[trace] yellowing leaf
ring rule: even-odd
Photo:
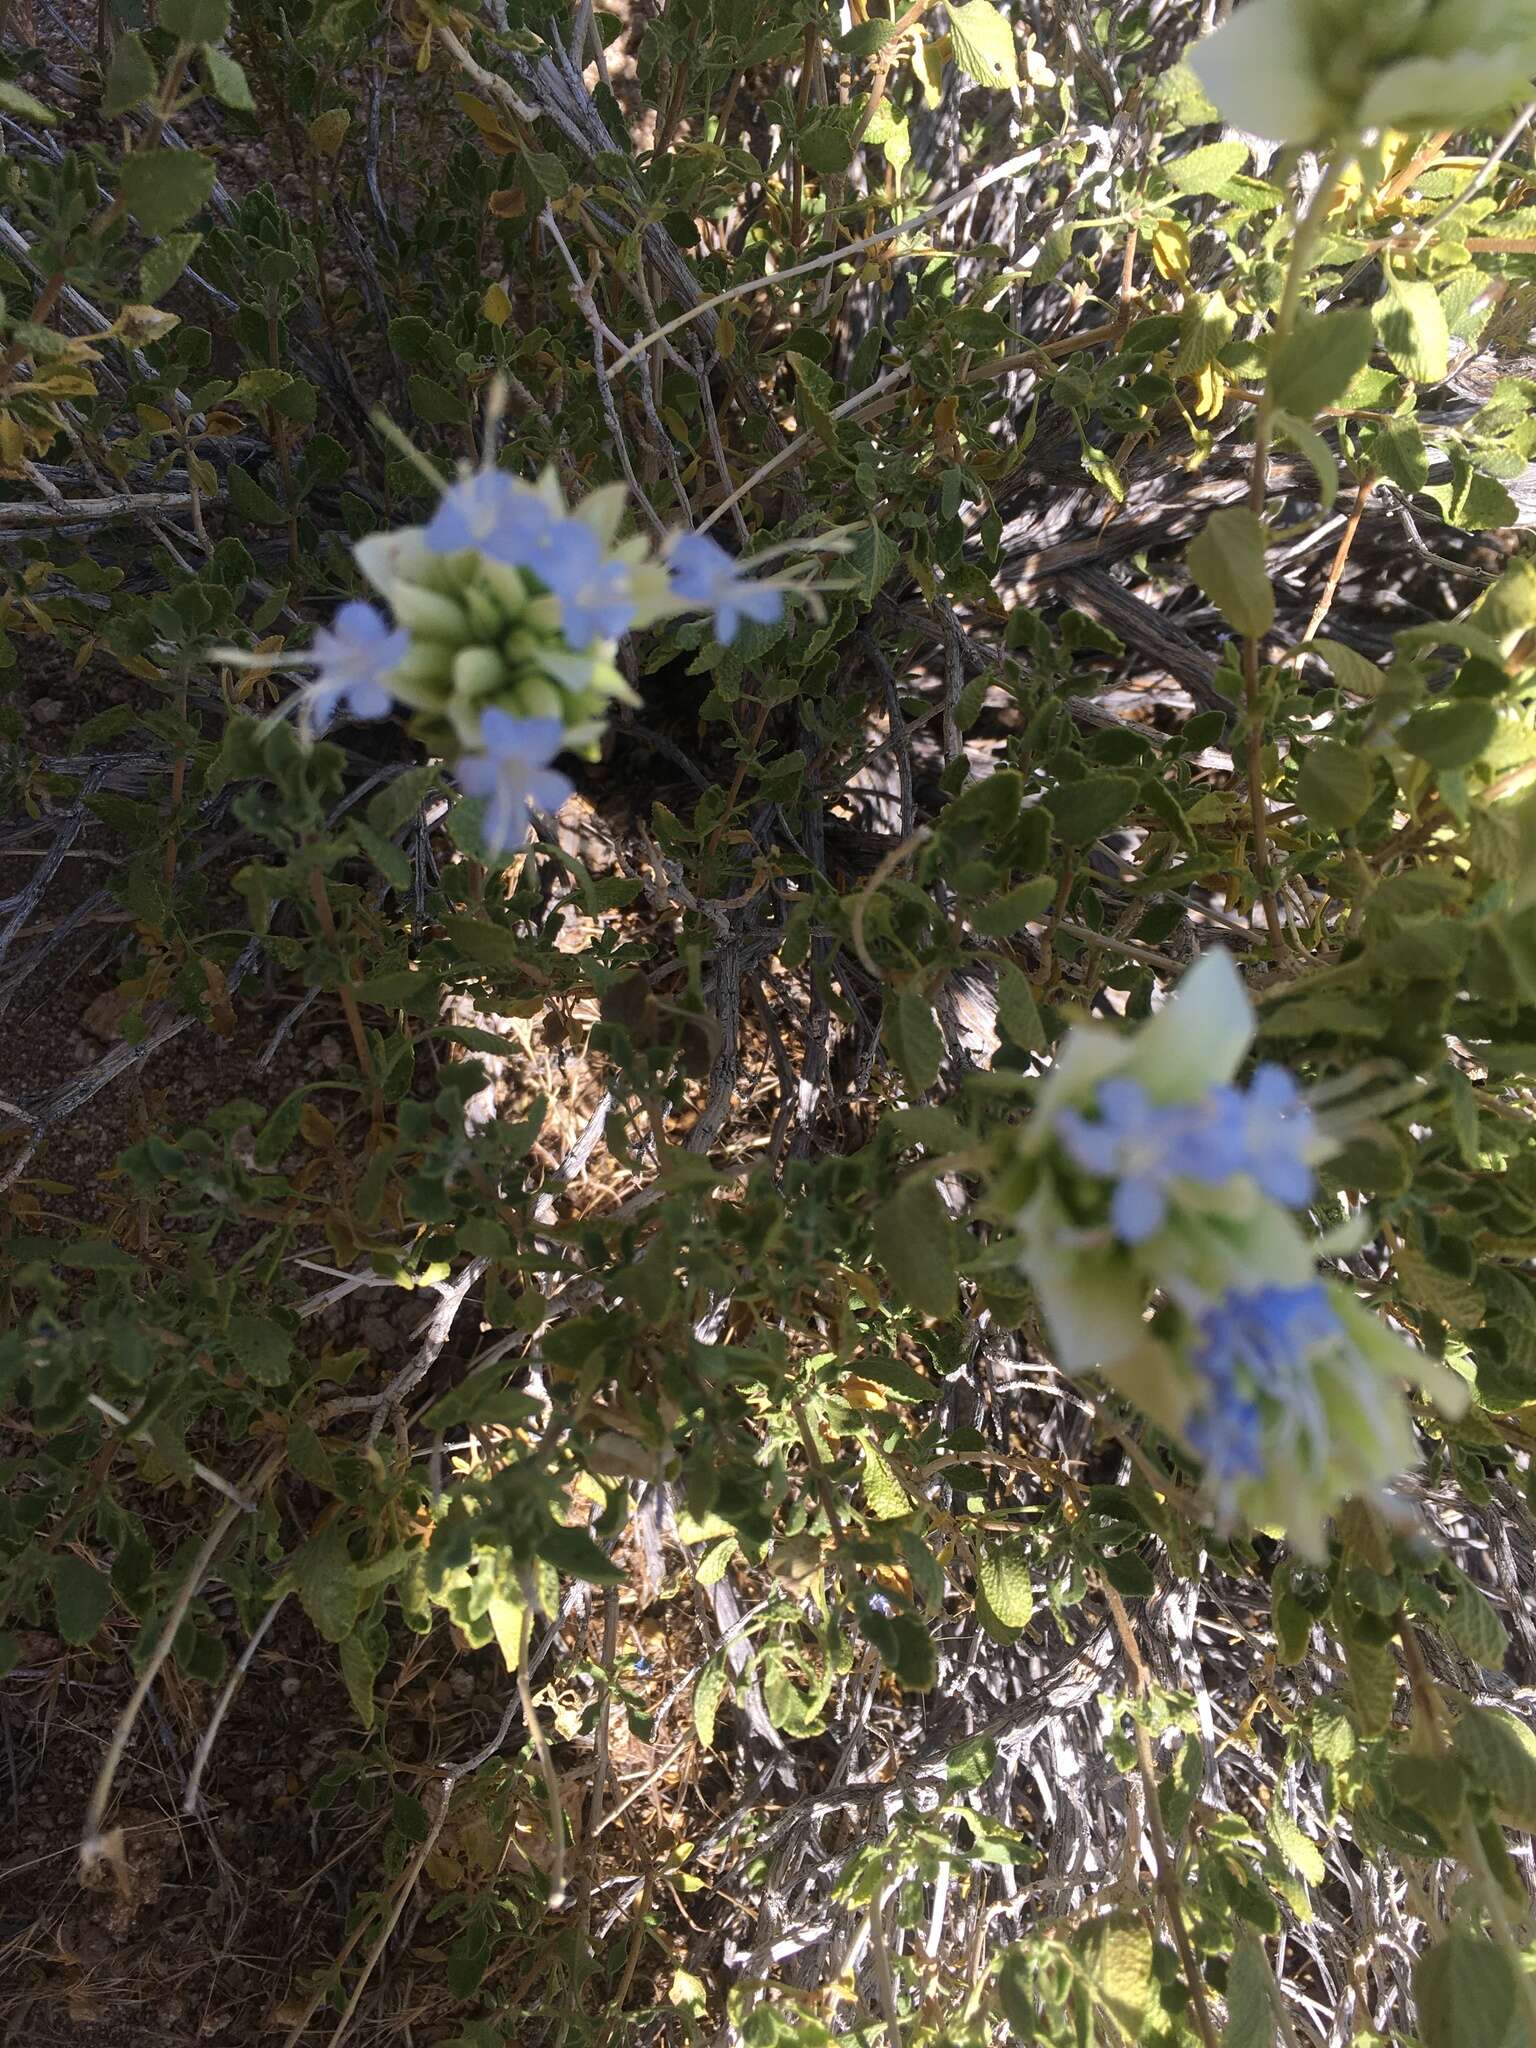
[[[1193,410],[1196,418],[1211,419],[1218,417],[1223,407],[1226,381],[1216,364],[1212,362],[1205,365],[1195,378],[1195,396]]]
[[[974,79],[997,90],[1012,90],[1020,84],[1013,25],[991,0],[963,0],[963,5],[951,0],[948,9],[953,54],[958,65]]]
[[[511,302],[508,294],[501,282],[495,282],[487,289],[482,302],[482,315],[489,323],[499,329],[505,326],[511,314]]]
[[[339,107],[330,109],[316,117],[308,124],[309,139],[319,154],[325,157],[333,157],[340,151],[350,126],[351,116],[349,109]]]
[[[520,147],[518,138],[508,130],[498,112],[484,102],[467,93],[456,93],[454,97],[457,104],[479,131],[497,155],[513,155]]]
[[[1172,219],[1160,219],[1153,224],[1151,235],[1151,250],[1154,267],[1160,276],[1171,282],[1180,282],[1188,274],[1190,259],[1190,245],[1188,233],[1181,223]]]

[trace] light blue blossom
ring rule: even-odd
[[[310,656],[319,673],[304,694],[307,713],[316,730],[325,728],[341,704],[358,720],[375,720],[389,713],[393,700],[385,679],[409,651],[409,637],[403,628],[392,628],[377,609],[363,600],[351,600],[341,607],[330,626],[316,633]]]
[[[550,765],[564,742],[565,724],[554,718],[519,719],[504,711],[492,707],[483,712],[480,723],[485,753],[461,758],[454,772],[465,795],[485,801],[484,836],[490,850],[501,850],[522,828],[529,809],[556,812],[573,791],[570,780]]]
[[[1104,1080],[1097,1092],[1098,1119],[1091,1121],[1071,1107],[1060,1112],[1057,1125],[1065,1151],[1081,1170],[1116,1183],[1110,1206],[1110,1220],[1118,1239],[1137,1246],[1157,1232],[1166,1220],[1173,1183],[1185,1178],[1219,1185],[1240,1169],[1236,1113],[1241,1106],[1234,1091],[1221,1087],[1193,1104],[1154,1105],[1140,1082],[1124,1075]]]
[[[1345,1334],[1323,1284],[1318,1280],[1298,1288],[1269,1284],[1247,1291],[1234,1288],[1201,1313],[1194,1362],[1208,1382],[1216,1387],[1233,1386],[1244,1376],[1253,1388],[1282,1401],[1293,1394],[1298,1369],[1316,1346],[1340,1342]]]
[[[1185,1436],[1191,1450],[1201,1459],[1216,1490],[1221,1493],[1243,1478],[1257,1476],[1264,1469],[1262,1419],[1258,1404],[1231,1386],[1212,1387],[1185,1425]]]
[[[781,590],[743,575],[729,554],[705,534],[684,532],[673,541],[668,557],[674,594],[686,602],[712,611],[716,636],[724,646],[733,642],[743,617],[764,626],[778,622],[784,608]]]
[[[596,534],[582,521],[566,518],[549,531],[541,557],[528,563],[560,601],[563,635],[572,649],[581,650],[597,639],[615,639],[628,630],[636,615],[629,565],[606,555]]]
[[[1318,1144],[1315,1121],[1293,1077],[1279,1065],[1267,1064],[1257,1068],[1243,1100],[1241,1120],[1243,1163],[1264,1194],[1290,1208],[1303,1207],[1312,1200],[1316,1183],[1311,1161]]]
[[[493,470],[480,470],[447,488],[422,536],[427,548],[436,553],[452,553],[474,548],[483,558],[516,568],[530,567],[547,544],[548,529],[561,522],[535,490],[504,473]]]

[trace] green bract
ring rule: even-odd
[[[1190,61],[1220,113],[1236,127],[1282,142],[1308,145],[1380,128],[1456,127],[1497,113],[1521,94],[1536,69],[1536,10],[1529,0],[1247,0],[1222,27],[1196,45]]]

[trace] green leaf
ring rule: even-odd
[[[225,1332],[228,1349],[246,1377],[261,1386],[273,1387],[283,1385],[288,1379],[292,1356],[291,1339],[280,1325],[263,1317],[243,1313],[230,1316]]]
[[[438,381],[421,374],[411,374],[407,381],[407,391],[412,407],[420,418],[429,425],[463,426],[467,416],[467,402],[463,392],[451,390]]]
[[[0,108],[25,120],[43,126],[52,126],[57,119],[56,114],[33,95],[9,79],[0,79]]]
[[[1285,1863],[1311,1885],[1319,1885],[1325,1880],[1326,1868],[1321,1853],[1283,1806],[1277,1803],[1271,1806],[1269,1821],[1269,1837]]]
[[[1446,377],[1449,364],[1449,329],[1434,286],[1423,280],[1401,280],[1388,271],[1384,295],[1374,308],[1376,331],[1389,358],[1402,374],[1420,383],[1437,383]]]
[[[1465,1574],[1458,1571],[1456,1591],[1443,1626],[1445,1631],[1464,1652],[1485,1669],[1502,1672],[1509,1647],[1509,1635],[1495,1608],[1482,1592]]]
[[[819,176],[836,176],[846,171],[852,161],[854,147],[850,130],[839,109],[812,117],[800,131],[796,146],[806,168]]]
[[[1484,1320],[1485,1302],[1482,1293],[1472,1282],[1437,1265],[1410,1245],[1402,1244],[1394,1252],[1394,1264],[1399,1284],[1408,1300],[1424,1308],[1456,1330],[1476,1329]]]
[[[140,296],[143,303],[153,306],[172,287],[186,268],[202,239],[198,233],[184,232],[167,236],[145,252],[140,265]]]
[[[208,47],[203,54],[203,61],[207,72],[210,89],[221,104],[235,111],[255,112],[255,104],[244,69],[237,60],[218,48]]]
[[[937,1654],[930,1632],[917,1617],[906,1613],[899,1613],[890,1619],[895,1641],[895,1654],[889,1661],[899,1684],[908,1691],[926,1692],[931,1689],[937,1677]]]
[[[162,148],[136,151],[124,160],[119,175],[120,196],[146,233],[160,237],[180,227],[207,201],[216,177],[213,163],[191,150]]]
[[[1132,1550],[1122,1550],[1101,1560],[1101,1568],[1105,1577],[1118,1593],[1126,1597],[1140,1599],[1152,1597],[1156,1590],[1156,1580],[1152,1569],[1140,1555]]]
[[[424,1805],[412,1794],[398,1790],[393,1795],[391,1806],[391,1822],[398,1834],[410,1845],[419,1846],[425,1844],[430,1835],[430,1822]]]
[[[693,1705],[694,1725],[700,1744],[707,1749],[713,1746],[719,1707],[727,1690],[728,1676],[723,1654],[717,1652],[706,1663],[696,1684]]]
[[[1091,772],[1080,780],[1058,785],[1045,800],[1056,837],[1069,847],[1087,846],[1127,818],[1139,795],[1139,784],[1130,776]]]
[[[1344,643],[1323,637],[1303,643],[1303,651],[1314,652],[1327,663],[1333,675],[1342,688],[1356,695],[1373,698],[1386,684],[1386,676],[1377,664]]]
[[[845,562],[855,578],[858,595],[866,605],[872,604],[900,560],[899,549],[872,520],[859,528]]]
[[[1451,1746],[1474,1782],[1493,1797],[1499,1817],[1505,1824],[1536,1833],[1536,1738],[1524,1724],[1500,1710],[1468,1705],[1456,1727]]]
[[[1173,161],[1162,163],[1161,168],[1173,191],[1181,195],[1209,195],[1221,192],[1248,164],[1250,149],[1246,143],[1234,140],[1198,146]]]
[[[611,1585],[624,1583],[626,1572],[608,1556],[584,1528],[551,1523],[540,1535],[537,1544],[538,1554],[560,1571],[592,1584]]]
[[[887,1014],[886,1033],[892,1051],[912,1092],[920,1094],[932,1088],[938,1078],[945,1051],[944,1039],[927,1000],[917,988],[909,987],[901,990]]]
[[[1442,700],[1410,715],[1396,735],[1398,743],[1407,751],[1441,771],[1471,766],[1486,751],[1498,728],[1498,715],[1494,707],[1484,699],[1461,698]]]
[[[1255,514],[1246,508],[1227,508],[1214,513],[1187,552],[1188,567],[1197,584],[1235,630],[1246,637],[1258,638],[1269,630],[1275,615],[1275,596],[1265,565],[1268,531]]]
[[[302,1477],[327,1490],[335,1490],[334,1466],[329,1452],[315,1430],[299,1416],[289,1418],[286,1435],[287,1460]]]
[[[160,0],[158,15],[159,25],[183,42],[195,44],[217,43],[227,34],[230,22],[230,0]]]
[[[158,81],[156,68],[137,33],[128,31],[119,35],[103,87],[102,112],[109,118],[115,118],[136,106],[155,91]]]
[[[1324,512],[1330,512],[1337,497],[1339,480],[1338,464],[1330,445],[1310,424],[1284,411],[1276,413],[1275,428],[1276,436],[1288,441],[1308,460],[1318,481],[1320,502]]]
[[[1045,1033],[1031,982],[1018,966],[1009,961],[1001,968],[998,979],[997,1006],[998,1021],[1004,1033],[1021,1051],[1039,1051],[1045,1047]]]
[[[734,1532],[728,1532],[711,1544],[699,1561],[695,1574],[698,1583],[706,1588],[717,1583],[724,1577],[737,1548],[737,1538]]]
[[[835,47],[857,58],[866,58],[875,55],[894,35],[894,23],[888,19],[875,17],[856,24],[845,33],[835,38]]]
[[[953,1220],[933,1180],[920,1176],[907,1180],[876,1212],[874,1220],[875,1247],[895,1295],[921,1313],[942,1319],[955,1313],[957,1282]]]
[[[1058,886],[1055,876],[1043,875],[1022,883],[989,902],[980,905],[969,913],[970,920],[977,933],[984,936],[1008,936],[1042,916],[1053,900]]]
[[[1126,1914],[1096,1923],[1085,1940],[1083,1957],[1084,1973],[1093,1995],[1128,2041],[1136,2042],[1143,2036],[1154,1991],[1152,1935],[1144,1921]]]
[[[861,1483],[869,1513],[878,1521],[899,1519],[911,1512],[911,1502],[894,1468],[875,1443],[867,1439],[862,1443],[862,1462]]]
[[[945,1760],[946,1783],[953,1790],[973,1789],[986,1783],[996,1769],[997,1757],[996,1743],[990,1736],[979,1735],[968,1738],[949,1752]]]
[[[382,1656],[376,1657],[363,1632],[355,1632],[345,1637],[340,1644],[339,1659],[343,1680],[350,1700],[364,1730],[371,1730],[375,1720],[374,1684],[382,1661]]]
[[[1414,419],[1402,418],[1389,422],[1370,441],[1366,450],[1367,459],[1387,480],[1409,495],[1421,490],[1429,479],[1429,459],[1422,435]]]
[[[1275,1632],[1277,1662],[1283,1665],[1293,1665],[1303,1661],[1308,1651],[1313,1618],[1287,1585],[1279,1584],[1274,1591],[1272,1607],[1272,1621]]]
[[[1371,317],[1364,309],[1347,308],[1316,315],[1302,315],[1288,338],[1276,352],[1270,366],[1269,387],[1274,404],[1283,411],[1309,421],[1324,408],[1338,401],[1370,357],[1373,336]]]
[[[287,515],[279,502],[251,474],[232,463],[226,474],[226,483],[231,507],[240,518],[257,524],[278,525],[285,523]]]
[[[1355,823],[1367,809],[1374,793],[1375,781],[1372,757],[1357,747],[1329,739],[1315,739],[1304,754],[1297,784],[1298,801],[1310,820],[1330,830],[1341,830]]]
[[[1481,1936],[1455,1928],[1426,1949],[1414,1966],[1413,1985],[1419,2036],[1425,2048],[1495,2048],[1502,2043],[1515,2015],[1520,1990],[1513,1965],[1498,1944]]]
[[[1034,1610],[1034,1596],[1029,1553],[1022,1543],[1014,1540],[978,1545],[976,1556],[978,1581],[991,1611],[1007,1630],[1018,1631],[1028,1625]]]
[[[1274,2048],[1275,2021],[1271,1992],[1271,1969],[1261,1942],[1256,1935],[1245,1930],[1240,1936],[1228,1970],[1227,1997],[1228,2016],[1222,2048]]]
[[[570,188],[570,176],[560,158],[550,152],[534,150],[526,152],[525,160],[540,189],[547,198],[556,199],[563,198]]]
[[[332,1643],[340,1644],[354,1630],[360,1598],[354,1568],[341,1527],[334,1521],[309,1539],[293,1556],[288,1575],[300,1603],[320,1634]]]
[[[1453,1830],[1466,1810],[1467,1774],[1463,1765],[1452,1756],[1436,1756],[1415,1752],[1404,1752],[1393,1758],[1391,1770],[1392,1790],[1399,1800],[1442,1830]]]
[[[1357,1723],[1363,1735],[1379,1735],[1391,1725],[1398,1678],[1396,1660],[1387,1646],[1356,1639],[1347,1645],[1346,1660]]]
[[[1013,25],[990,0],[963,0],[963,4],[950,4],[948,14],[955,62],[971,77],[997,90],[1011,90],[1020,84]]]
[[[1169,1770],[1157,1783],[1158,1804],[1166,1832],[1172,1837],[1180,1836],[1189,1823],[1204,1780],[1204,1757],[1200,1742],[1187,1734],[1180,1745]]]
[[[87,1643],[95,1636],[113,1603],[113,1595],[107,1578],[92,1564],[72,1552],[63,1552],[54,1557],[48,1565],[60,1635],[67,1644],[80,1645]]]

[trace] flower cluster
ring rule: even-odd
[[[1220,28],[1196,45],[1189,56],[1200,81],[1225,118],[1240,129],[1281,142],[1307,144],[1352,137],[1374,129],[1456,128],[1497,113],[1523,95],[1536,68],[1536,0],[1246,0]]]
[[[366,537],[354,550],[359,568],[393,616],[364,601],[348,602],[316,637],[310,658],[317,675],[302,697],[309,724],[322,728],[340,707],[357,718],[378,718],[397,705],[412,713],[418,736],[436,751],[454,756],[462,792],[484,805],[481,836],[489,851],[505,847],[522,832],[530,809],[553,811],[572,791],[553,763],[561,752],[594,753],[614,701],[637,701],[615,663],[619,637],[678,613],[707,612],[722,643],[731,643],[744,619],[767,626],[781,618],[789,581],[752,577],[704,533],[679,533],[660,556],[642,539],[619,535],[626,502],[621,485],[596,490],[572,511],[551,472],[532,484],[484,467],[449,485],[425,525]]]
[[[1461,1383],[1398,1340],[1344,1282],[1322,1275],[1318,1250],[1293,1213],[1310,1202],[1329,1141],[1289,1073],[1261,1065],[1244,1087],[1236,1076],[1254,1035],[1252,1009],[1229,957],[1215,951],[1198,962],[1167,1007],[1133,1034],[1090,1023],[1068,1035],[999,1188],[1061,1367],[1072,1372],[1096,1370],[1200,1460],[1219,1515],[1287,1532],[1303,1550],[1318,1551],[1326,1518],[1347,1495],[1377,1492],[1413,1462],[1413,1437],[1400,1383],[1415,1379],[1448,1408],[1460,1406]]]

